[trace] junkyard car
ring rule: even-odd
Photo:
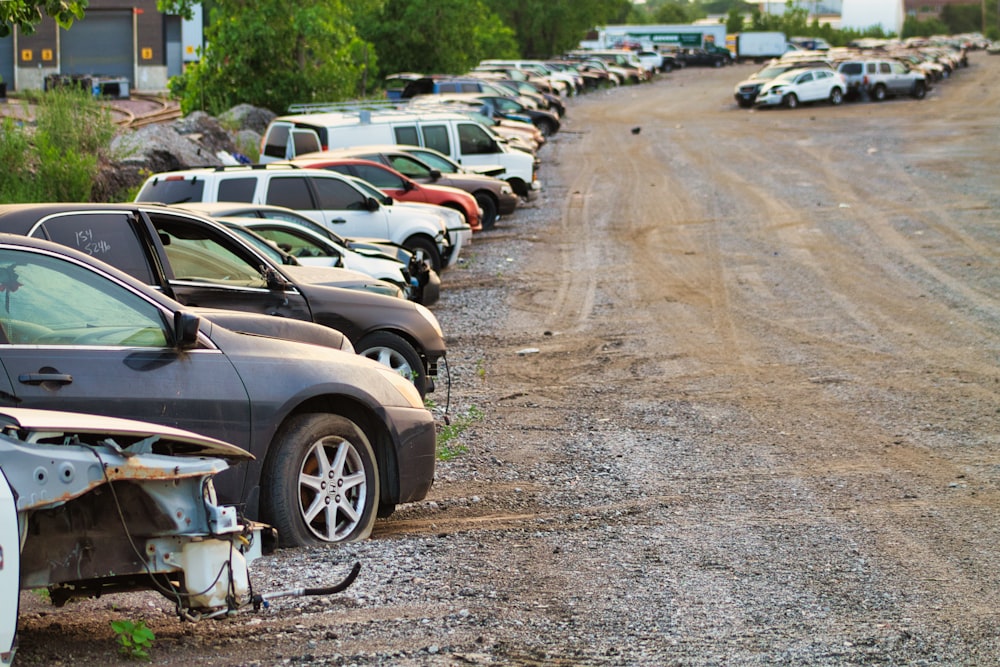
[[[513,213],[520,200],[508,183],[498,178],[465,170],[446,156],[430,148],[402,145],[368,145],[352,148],[304,155],[301,159],[353,157],[379,162],[392,168],[407,177],[420,183],[444,185],[459,188],[473,195],[482,211],[482,229],[492,229],[499,217]]]
[[[826,67],[791,70],[779,75],[764,85],[754,101],[756,106],[772,106],[783,105],[794,109],[801,103],[813,102],[826,100],[835,105],[842,104],[846,90],[846,85],[843,76]]]
[[[434,304],[439,297],[440,278],[427,259],[420,259],[412,252],[401,245],[385,239],[341,237],[325,226],[299,212],[285,207],[263,204],[250,204],[234,202],[190,202],[173,204],[172,206],[214,218],[229,217],[279,220],[305,227],[329,240],[334,245],[344,267],[366,273],[380,279],[395,280],[395,276],[400,275],[408,282],[415,285],[414,301],[426,305]]]
[[[176,602],[178,615],[191,619],[220,616],[252,602],[247,565],[261,555],[263,525],[243,522],[234,507],[218,504],[212,478],[232,464],[253,459],[252,455],[230,444],[182,430],[138,421],[64,412],[0,407],[0,588],[4,601],[0,615],[0,661],[7,666],[13,658],[20,590],[45,589],[52,604],[60,607],[73,599],[144,589],[158,591]]]
[[[362,357],[315,345],[235,332],[191,312],[169,297],[110,265],[68,247],[37,238],[0,233],[0,289],[4,298],[0,317],[0,400],[27,408],[54,409],[142,420],[195,432],[239,446],[257,457],[220,473],[215,482],[221,501],[238,504],[250,519],[261,520],[277,528],[281,545],[298,545],[359,539],[369,535],[377,513],[386,516],[400,503],[424,498],[432,483],[435,460],[435,424],[412,383],[388,367]]]
[[[218,223],[192,213],[157,205],[121,204],[64,204],[0,205],[0,231],[35,236],[82,248],[188,306],[234,309],[317,322],[347,334],[358,353],[381,360],[411,380],[422,394],[433,391],[438,361],[445,355],[445,344],[438,320],[424,306],[398,298],[352,289],[342,289],[328,283],[329,270],[302,266],[284,266],[269,259]]]

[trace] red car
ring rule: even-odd
[[[482,231],[482,212],[475,198],[467,192],[454,187],[420,184],[388,166],[368,160],[349,158],[300,158],[290,161],[298,166],[306,168],[320,168],[358,177],[370,183],[398,201],[428,203],[447,207],[461,212],[474,232]]]

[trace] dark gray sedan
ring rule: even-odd
[[[389,515],[397,504],[423,498],[431,486],[435,464],[434,422],[413,385],[393,370],[362,357],[321,346],[234,332],[185,310],[182,305],[127,274],[81,252],[40,239],[0,233],[0,366],[0,402],[13,406],[79,412],[143,420],[199,433],[243,447],[257,458],[221,473],[215,480],[222,501],[241,505],[249,517],[274,525],[284,546],[360,539],[369,535],[377,514]],[[251,317],[233,323],[252,328]]]

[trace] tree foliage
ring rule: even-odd
[[[46,15],[55,19],[58,25],[64,28],[70,27],[75,20],[82,19],[89,0],[0,0],[0,37],[4,37],[10,34],[13,27],[18,27],[20,31],[26,34],[32,34],[36,26],[42,19]]]
[[[366,71],[375,65],[375,49],[358,37],[342,0],[300,0],[292,7],[284,0],[215,0],[205,32],[206,46],[199,61],[188,66],[184,74],[171,80],[171,91],[181,99],[182,110],[186,113],[199,108],[215,115],[241,102],[263,107],[281,113],[292,103],[329,102],[364,94],[359,88]]]
[[[379,56],[380,69],[383,74],[407,71],[434,73],[461,73],[469,70],[481,60],[490,57],[515,57],[518,51],[513,32],[481,0],[385,0],[378,2],[371,0],[352,9],[360,36],[373,44]]]
[[[509,0],[484,0],[502,20],[502,22],[513,29],[521,55],[530,58],[546,58],[577,47],[588,31],[595,27],[624,20],[629,14],[631,0],[518,0],[513,2]]]

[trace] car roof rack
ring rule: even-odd
[[[353,101],[322,103],[293,104],[288,107],[287,114],[303,114],[371,110],[393,110],[406,106],[405,101],[401,102],[393,100],[357,100]]]

